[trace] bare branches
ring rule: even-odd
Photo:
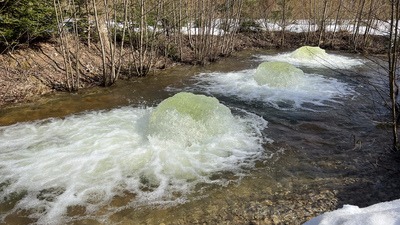
[[[56,16],[58,27],[58,36],[60,43],[60,48],[63,56],[64,62],[65,79],[66,89],[70,91],[77,91],[79,87],[79,61],[80,43],[77,25],[78,20],[75,8],[70,7],[69,16],[64,15],[64,11],[59,0],[53,0],[54,8]],[[66,30],[67,23],[72,23],[72,32]]]
[[[399,46],[398,37],[398,29],[400,14],[400,0],[391,0],[391,12],[390,35],[390,42],[388,47],[389,51],[388,52],[389,76],[390,94],[391,104],[392,126],[393,144],[393,148],[395,151],[399,151],[399,143],[397,127],[398,115],[398,110],[397,99],[399,90],[398,90],[396,69],[398,60],[398,44]]]

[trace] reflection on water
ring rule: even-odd
[[[296,90],[272,90],[267,87],[251,87],[249,78],[259,63],[251,59],[251,52],[222,61],[205,68],[176,68],[155,76],[129,81],[123,81],[108,89],[96,89],[84,91],[78,95],[63,94],[42,99],[42,102],[0,110],[0,124],[7,125],[18,122],[55,117],[59,118],[0,127],[0,136],[2,140],[0,158],[2,162],[13,162],[13,164],[0,164],[0,193],[2,197],[0,205],[0,216],[5,224],[28,224],[41,215],[58,219],[60,213],[66,215],[68,224],[198,224],[242,223],[277,221],[277,216],[288,214],[293,208],[318,208],[307,215],[294,214],[299,224],[320,210],[317,200],[324,201],[313,193],[323,192],[339,194],[348,187],[359,189],[368,188],[369,195],[363,196],[363,202],[374,201],[373,196],[381,196],[379,191],[386,184],[373,185],[368,176],[374,171],[370,162],[384,151],[381,143],[389,143],[384,133],[376,128],[371,119],[380,108],[364,97],[371,93],[368,84],[371,79],[368,69],[357,68],[359,74],[341,73],[323,69],[313,70],[303,92]],[[218,172],[194,182],[189,192],[182,192],[180,188],[187,188],[190,182],[168,178],[165,183],[177,188],[163,193],[161,200],[179,199],[186,194],[185,201],[177,205],[162,208],[157,200],[149,204],[131,204],[139,198],[150,199],[146,194],[158,191],[159,184],[153,185],[146,173],[168,161],[172,164],[178,158],[194,168],[200,163],[199,157],[175,152],[176,146],[165,152],[161,159],[154,149],[165,149],[169,142],[148,138],[146,124],[153,109],[163,100],[182,90],[190,90],[197,93],[216,96],[219,101],[230,109],[235,117],[235,126],[243,125],[245,133],[240,127],[227,128],[228,135],[218,137],[207,149],[234,148],[237,144],[253,150],[263,147],[262,153],[269,157],[261,158],[241,170],[229,169]],[[240,150],[230,154],[233,164],[225,164],[235,169],[246,158]],[[186,141],[183,147],[200,150],[202,143],[192,143],[188,146]],[[20,178],[25,181],[17,184],[12,182]],[[61,196],[69,196],[61,201],[56,201]],[[211,152],[201,151],[208,157]],[[272,138],[273,142],[261,141]],[[143,173],[132,173],[128,171],[140,171]],[[269,128],[264,129],[266,120]],[[362,143],[361,147],[354,144]]]

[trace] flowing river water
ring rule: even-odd
[[[384,71],[376,63],[351,55],[330,54],[321,56],[319,61],[302,56],[294,58],[288,53],[266,52],[244,52],[206,67],[177,67],[142,78],[120,82],[109,89],[95,88],[76,94],[58,94],[42,98],[39,102],[0,109],[0,224],[253,224],[300,224],[324,211],[334,209],[344,204],[355,204],[362,206],[398,198],[399,180],[395,170],[390,170],[393,161],[389,158],[390,132],[383,122],[388,115],[380,95],[386,86]],[[254,78],[258,65],[265,61],[286,61],[305,72],[296,78],[284,77],[267,85],[259,85]],[[174,104],[170,97],[182,92],[194,93],[196,97],[185,93]],[[166,107],[179,107],[178,112],[163,111]]]

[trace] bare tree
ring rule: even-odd
[[[283,46],[285,42],[285,35],[286,29],[287,23],[286,25],[287,15],[287,8],[288,0],[281,0],[279,5],[281,6],[281,38],[280,45]]]
[[[79,60],[80,56],[80,44],[78,28],[78,19],[76,9],[76,5],[74,0],[70,1],[68,5],[64,6],[66,10],[63,9],[62,4],[59,0],[53,0],[54,8],[57,20],[58,32],[58,36],[60,44],[60,50],[63,57],[65,76],[65,89],[69,91],[77,91],[80,85],[79,81],[80,77],[79,67],[81,62]]]
[[[110,51],[109,47],[110,45],[108,37],[108,29],[106,23],[106,19],[104,14],[100,15],[99,14],[96,0],[92,0],[95,19],[97,32],[98,33],[101,50],[102,61],[102,65],[103,81],[104,86],[108,86],[109,82],[108,76],[107,57],[107,56]]]
[[[328,4],[328,0],[323,0],[323,8],[321,18],[320,17],[319,30],[320,33],[319,38],[318,45],[321,45],[325,37],[325,33],[326,27],[325,29],[327,17]]]
[[[398,59],[398,48],[399,44],[398,35],[398,29],[400,14],[400,5],[399,7],[400,0],[391,0],[391,11],[390,34],[390,42],[388,47],[389,51],[388,50],[389,80],[390,93],[391,107],[392,127],[393,143],[393,150],[399,151],[399,142],[397,129],[398,113],[397,99],[398,93],[398,86],[396,82],[397,78],[396,70]]]
[[[365,0],[360,0],[358,9],[354,23],[355,28],[353,34],[352,39],[354,50],[358,51],[357,50],[358,46],[358,39],[360,31],[360,27],[362,24],[363,20],[363,16],[365,5]]]
[[[123,62],[125,37],[126,29],[128,23],[127,18],[127,12],[129,0],[111,0],[113,1],[104,0],[100,5],[96,0],[92,0],[92,4],[97,31],[99,40],[102,62],[103,86],[109,86],[115,83],[119,76]],[[121,35],[121,39],[117,40],[118,33]],[[117,48],[117,44],[119,41],[119,48]],[[101,7],[101,11],[99,10],[99,6]]]
[[[221,54],[226,55],[228,55],[232,53],[234,49],[234,39],[236,34],[238,30],[238,26],[237,24],[240,19],[242,15],[243,1],[239,0],[239,1],[226,0],[224,4],[225,4],[225,10],[222,17],[224,18],[223,21],[223,27],[225,32],[222,36],[221,40],[220,49]],[[267,18],[266,14],[264,14],[264,15],[264,19],[266,22]],[[266,7],[270,7],[270,3],[269,5]]]
[[[335,18],[333,31],[332,34],[331,40],[335,39],[336,31],[337,33],[337,27],[339,23],[340,25],[340,18],[342,7],[343,0],[339,0],[338,6],[337,7],[336,14]]]

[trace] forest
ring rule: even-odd
[[[289,25],[295,23],[304,23],[304,30],[299,35],[301,45],[311,44],[331,48],[336,44],[337,40],[346,39],[346,47],[353,51],[362,51],[372,46],[371,30],[377,28],[378,24],[387,23],[390,10],[390,1],[355,0],[351,1],[335,0],[219,0],[215,1],[207,0],[196,1],[188,0],[58,0],[51,1],[40,0],[5,0],[0,3],[0,45],[3,54],[22,48],[28,48],[43,42],[51,42],[63,58],[62,68],[65,79],[62,86],[57,88],[75,92],[82,86],[81,61],[82,52],[90,49],[101,58],[101,64],[97,76],[103,86],[110,86],[122,75],[144,76],[155,67],[158,58],[165,57],[176,62],[188,62],[196,64],[204,64],[214,61],[220,57],[227,56],[239,48],[238,38],[239,34],[251,35],[255,40],[269,37],[269,41],[274,43],[274,47],[284,47],[294,40],[288,40]],[[352,32],[345,32],[340,29],[345,24],[352,27]],[[278,29],[271,30],[271,24]]]

